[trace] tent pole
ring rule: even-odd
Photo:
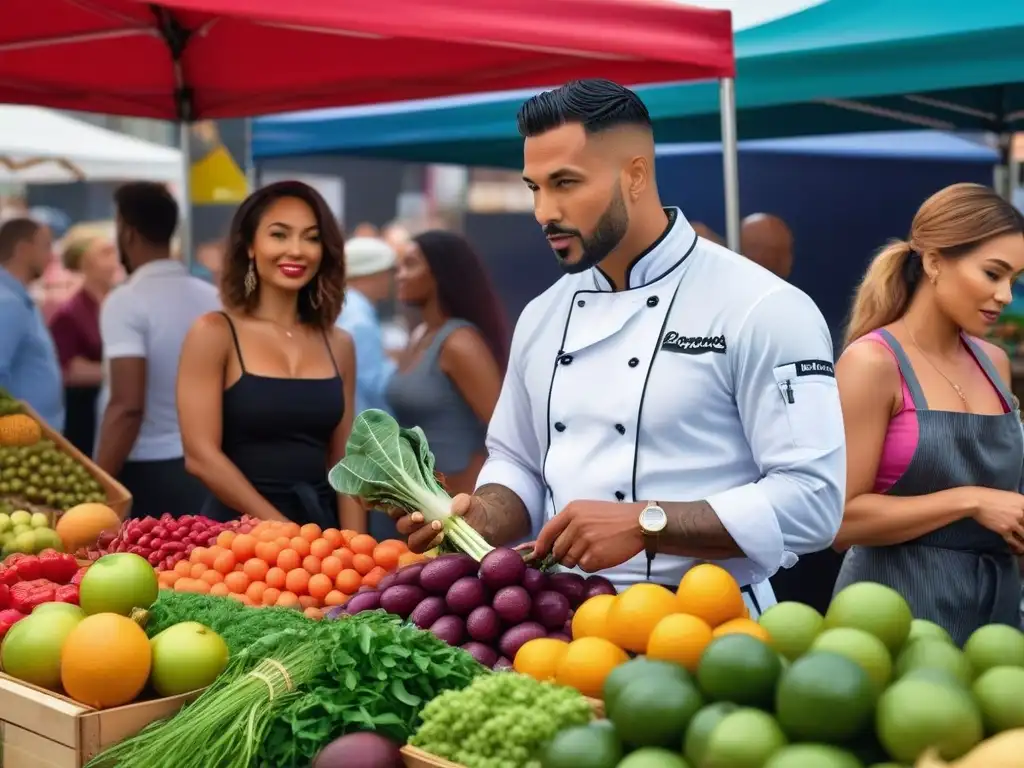
[[[190,272],[193,266],[194,256],[192,246],[194,226],[191,196],[191,137],[190,124],[182,120],[179,124],[179,143],[183,165],[181,197],[183,203],[182,208],[185,214],[181,223],[179,237],[181,255],[182,261]]]
[[[738,154],[738,141],[736,119],[736,99],[734,78],[723,78],[719,81],[720,89],[720,107],[726,225],[726,239],[728,247],[732,250],[738,252],[740,247],[740,220]]]

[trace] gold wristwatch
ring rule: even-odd
[[[647,562],[647,580],[650,580],[653,561],[657,553],[658,536],[667,524],[667,516],[663,508],[657,502],[649,501],[640,514],[638,522],[644,537]]]

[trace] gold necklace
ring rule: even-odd
[[[272,319],[255,316],[259,320],[269,323],[277,328],[289,339],[293,339],[293,331],[288,329],[286,326]]]
[[[909,327],[906,325],[905,320],[900,321],[908,334],[914,346],[931,366],[951,387],[962,402],[966,410],[969,410],[968,401],[961,387],[946,375],[935,363],[925,351],[921,348]]]

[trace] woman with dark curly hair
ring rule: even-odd
[[[435,455],[437,470],[444,474],[451,493],[472,492],[485,456],[484,437],[499,394],[509,351],[506,319],[483,263],[466,240],[455,233],[437,230],[415,236],[399,259],[396,276],[398,299],[418,309],[423,322],[414,330],[387,389],[388,402],[401,426],[421,426]]]
[[[328,469],[342,457],[352,420],[355,361],[352,338],[334,326],[342,305],[344,282],[344,239],[322,196],[305,184],[288,180],[259,189],[243,202],[233,218],[220,289],[225,311],[204,315],[192,328],[184,344],[178,372],[177,398],[186,465],[213,493],[203,513],[220,521],[247,514],[262,518],[351,528],[365,530],[365,513],[354,502],[340,500],[326,482]]]

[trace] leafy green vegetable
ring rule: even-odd
[[[575,689],[537,681],[533,678],[511,672],[500,672],[476,680],[464,689],[445,693],[431,701],[422,711],[423,724],[409,743],[437,756],[470,768],[540,768],[539,752],[558,732],[569,727],[587,724],[594,715],[586,699]]]
[[[451,647],[433,635],[377,610],[338,620],[318,623],[315,642],[322,656],[315,674],[286,705],[275,713],[256,763],[259,768],[306,768],[324,744],[348,732],[373,730],[403,744],[419,725],[419,714],[425,704],[444,691],[466,687],[476,676],[491,674],[463,650]]]
[[[404,429],[388,414],[378,409],[368,409],[360,413],[355,419],[344,457],[329,473],[329,482],[337,492],[360,498],[376,506],[421,512],[427,522],[443,522],[445,537],[460,550],[480,561],[493,548],[463,518],[451,515],[451,498],[438,481],[434,473],[435,461],[423,432],[420,428]]]

